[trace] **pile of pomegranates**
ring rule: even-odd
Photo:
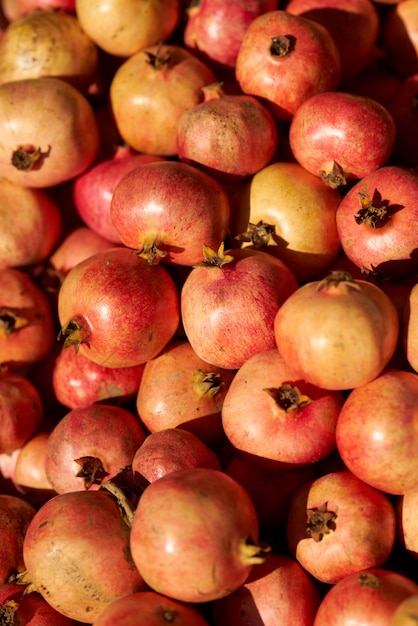
[[[413,626],[418,617],[418,1],[411,0],[0,0],[0,624],[25,626]]]

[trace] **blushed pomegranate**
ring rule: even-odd
[[[152,265],[129,249],[122,247],[116,247],[92,256],[78,264],[68,273],[59,291],[58,310],[61,326],[61,336],[65,338],[64,347],[73,347],[98,364],[108,367],[131,367],[145,362],[160,352],[176,332],[179,322],[179,296],[173,279],[162,265]]]

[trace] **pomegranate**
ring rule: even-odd
[[[247,178],[267,165],[275,155],[278,145],[278,134],[276,122],[269,110],[257,98],[246,95],[227,95],[219,82],[203,87],[203,102],[183,112],[178,121],[177,130],[177,152],[180,159],[203,170],[222,182]]]
[[[112,244],[87,226],[79,226],[67,232],[53,252],[47,259],[53,271],[63,278],[72,268],[80,262],[99,252],[111,248]]]
[[[183,325],[187,338],[198,356],[209,363],[225,369],[238,369],[249,357],[258,352],[275,346],[274,335],[274,318],[281,305],[298,287],[296,279],[287,266],[278,259],[266,253],[251,249],[240,249],[225,252],[223,242],[217,251],[204,247],[205,260],[194,267],[185,280],[181,294],[181,310]],[[246,313],[251,309],[251,317]],[[198,301],[200,308],[195,308]]]
[[[158,354],[173,336],[179,324],[179,297],[174,281],[162,265],[152,265],[125,247],[116,247],[92,256],[76,265],[65,277],[58,296],[58,313],[61,325],[60,336],[65,338],[64,347],[73,347],[95,362],[106,367],[131,367],[144,363]]]
[[[315,94],[336,89],[340,81],[341,71],[341,58],[335,43],[329,31],[319,23],[301,16],[293,15],[285,10],[275,10],[257,16],[247,28],[237,56],[235,71],[237,80],[243,92],[261,98],[267,102],[276,117],[281,120],[291,120],[294,114],[303,102]]]
[[[163,156],[175,156],[177,152],[177,126],[179,118],[184,111],[203,101],[202,87],[215,82],[217,78],[213,71],[183,46],[171,44],[147,46],[128,58],[116,71],[110,84],[110,96],[111,108],[120,134],[125,142],[137,151]]]
[[[396,162],[408,167],[414,167],[418,162],[418,152],[416,143],[413,139],[418,127],[417,105],[418,99],[418,72],[401,82],[399,86],[387,103],[387,107],[395,121],[396,127],[396,134],[392,157]]]
[[[415,407],[418,390],[418,373],[400,370],[387,370],[370,382],[351,391],[342,408],[337,422],[336,435],[337,447],[343,461],[350,470],[363,481],[387,493],[401,495],[411,490],[417,490],[418,483],[415,468],[417,461],[416,415]]]
[[[286,11],[294,15],[300,15],[320,23],[330,32],[337,46],[341,60],[341,84],[344,84],[358,74],[375,56],[377,47],[380,22],[379,12],[374,4],[368,0],[325,0],[290,0],[286,5]]]
[[[72,409],[99,402],[104,402],[114,404],[124,404],[136,397],[143,373],[145,364],[119,368],[102,366],[81,353],[71,349],[60,351],[55,360],[52,373],[52,385],[55,396],[62,405]]]
[[[418,591],[418,586],[411,578],[398,572],[382,568],[372,568],[347,576],[328,590],[319,607],[312,626],[326,626],[338,620],[339,626],[349,626],[356,622],[365,623],[369,626],[391,626],[390,621],[395,611],[401,602]]]
[[[142,422],[150,432],[157,432],[169,428],[179,427],[196,435],[202,442],[212,446],[219,442],[223,435],[221,420],[221,411],[224,399],[235,373],[234,371],[213,365],[199,357],[191,345],[187,340],[171,341],[155,358],[149,360],[145,365],[136,400],[136,407]]]
[[[289,469],[316,462],[326,457],[336,448],[335,431],[338,416],[344,400],[340,391],[327,391],[300,379],[294,372],[291,365],[285,361],[275,347],[255,354],[245,361],[237,372],[228,389],[222,407],[222,423],[225,434],[234,446],[255,465],[269,469]]]
[[[372,98],[340,91],[330,91],[314,95],[303,103],[291,121],[289,132],[289,141],[292,152],[296,160],[311,173],[322,178],[326,184],[335,187],[345,185],[349,179],[362,179],[368,174],[387,164],[393,148],[396,132],[395,122],[388,109]]]
[[[112,601],[136,591],[145,590],[146,586],[132,561],[129,545],[130,531],[115,497],[105,490],[97,491],[79,491],[56,495],[39,508],[28,526],[23,543],[23,556],[26,569],[19,579],[23,584],[30,584],[55,610],[78,622],[92,624]]]
[[[12,21],[4,31],[0,48],[0,83],[49,76],[53,76],[63,79],[85,92],[96,76],[98,65],[98,51],[96,45],[82,29],[79,21],[74,14],[68,11],[56,10],[38,10],[25,13],[19,18]]]
[[[26,533],[30,523],[36,512],[36,509],[22,497],[1,493],[0,498],[0,580],[3,583],[15,577],[17,573],[25,571],[25,563],[23,555],[23,544]]]
[[[0,585],[0,616],[4,626],[11,626],[15,625],[22,626],[75,626],[75,622],[57,611],[50,606],[47,601],[38,594],[34,593],[25,593],[28,587],[15,582],[7,582]]]
[[[196,608],[188,604],[182,603],[155,592],[146,590],[127,595],[120,599],[113,601],[101,614],[94,626],[164,626],[168,623],[173,623],[177,626],[208,626],[208,623]]]
[[[0,419],[1,423],[0,440],[0,454],[9,453],[22,447],[34,433],[43,420],[44,414],[43,404],[39,393],[34,385],[27,377],[20,373],[4,371],[0,373]]]
[[[124,175],[116,186],[112,198],[110,212],[111,220],[124,245],[137,251],[152,263],[161,261],[188,266],[202,261],[202,244],[215,247],[226,237],[230,215],[230,206],[227,194],[222,185],[211,176],[188,164],[169,160],[148,163],[132,170]]]
[[[123,57],[128,57],[147,47],[167,40],[174,32],[179,22],[180,16],[180,0],[155,0],[151,3],[145,3],[134,0],[76,0],[75,5],[76,14],[82,28],[93,41],[103,50],[112,55]]]
[[[59,207],[45,191],[41,189],[26,188],[5,178],[0,178],[0,218],[2,226],[0,238],[0,267],[26,267],[45,261],[57,246],[62,229],[62,219]]]
[[[414,275],[418,270],[418,265],[416,252],[418,237],[417,225],[418,172],[402,166],[388,165],[368,174],[350,188],[338,207],[336,214],[337,227],[342,247],[347,257],[362,269],[371,271],[379,278],[387,278],[398,279]]]
[[[341,246],[335,221],[336,210],[341,200],[341,195],[338,189],[332,189],[296,162],[276,161],[257,172],[245,185],[232,203],[230,230],[232,246],[253,247],[278,257],[289,267],[299,282],[306,282],[319,274],[330,265],[340,250]]]
[[[13,81],[0,85],[0,126],[2,137],[2,150],[0,154],[0,175],[18,184],[29,187],[52,187],[77,176],[91,165],[97,156],[99,145],[99,132],[94,110],[85,96],[76,88],[60,78],[47,76],[36,78]]]
[[[146,433],[137,419],[130,411],[121,407],[103,404],[93,404],[71,410],[58,422],[49,435],[45,458],[45,470],[51,486],[58,493],[87,489],[98,490],[104,480],[111,480],[125,467],[130,466],[135,452],[145,439]]]
[[[112,155],[95,163],[86,171],[76,177],[73,186],[73,198],[76,209],[85,224],[96,233],[113,244],[121,244],[121,240],[111,220],[110,213],[111,200],[116,186],[125,173],[145,163],[158,160],[163,160],[164,157],[137,153],[127,146],[123,145],[118,147]]]
[[[148,435],[146,439],[141,443],[134,455],[131,465],[134,474],[138,473],[150,483],[173,471],[197,467],[208,467],[220,470],[220,463],[214,451],[203,443],[199,437],[191,432],[177,427],[175,428],[166,428]]]
[[[390,554],[394,545],[396,536],[396,516],[394,507],[387,495],[368,485],[348,470],[342,470],[323,475],[298,488],[293,495],[290,505],[287,523],[287,534],[289,547],[292,553],[305,570],[321,582],[332,584],[366,568],[383,566]]]
[[[265,626],[276,626],[280,624],[291,624],[295,626],[308,626],[312,624],[321,599],[319,586],[295,560],[289,556],[280,554],[272,553],[267,560],[256,568],[241,587],[224,598],[212,602],[212,611],[214,626],[256,626],[261,623]]]
[[[276,314],[274,325],[276,344],[286,363],[293,368],[294,375],[324,389],[349,390],[368,383],[381,373],[393,355],[397,346],[399,333],[399,318],[397,310],[387,294],[375,284],[365,280],[353,279],[348,272],[336,270],[330,273],[326,278],[306,283],[288,297]]]
[[[0,364],[12,370],[18,370],[40,362],[48,355],[55,341],[55,332],[53,315],[51,306],[47,296],[37,285],[28,273],[18,269],[4,268],[0,273]]]
[[[382,19],[380,34],[380,43],[384,53],[386,62],[391,66],[400,77],[404,79],[418,72],[418,14],[416,2],[413,0],[402,0],[402,2],[397,3],[388,10]]]
[[[221,0],[199,0],[188,4],[186,11],[186,21],[183,36],[184,45],[206,63],[215,69],[216,73],[222,77],[234,73],[237,56],[246,31],[253,20],[260,14],[278,9],[278,0],[231,0],[227,5]]]
[[[141,575],[152,590],[185,602],[207,602],[227,595],[244,583],[254,565],[263,561],[265,548],[258,544],[258,521],[252,501],[245,490],[233,479],[221,471],[209,468],[194,468],[172,472],[153,482],[145,489],[140,498],[133,519],[130,544],[132,556]]]

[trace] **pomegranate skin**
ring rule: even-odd
[[[83,491],[60,494],[50,499],[36,512],[26,532],[23,547],[23,553],[26,570],[23,582],[31,582],[52,607],[71,619],[90,624],[95,621],[111,601],[133,592],[144,590],[145,585],[132,560],[129,548],[129,529],[113,496],[104,491]]]
[[[61,334],[67,338],[63,346],[77,346],[81,353],[95,362],[107,367],[127,367],[139,365],[154,357],[168,342],[177,330],[180,321],[178,292],[174,281],[163,266],[150,264],[127,248],[117,247],[95,255],[76,265],[66,276],[59,292],[58,303],[58,314],[62,329]]]
[[[179,120],[177,130],[177,151],[181,160],[199,168],[223,182],[241,180],[254,174],[268,164],[276,152],[278,141],[278,131],[274,117],[266,107],[254,97],[246,95],[227,95],[218,84],[203,88],[204,102],[184,112]]]
[[[141,495],[133,520],[130,545],[133,559],[144,580],[155,591],[184,602],[206,602],[225,596],[245,582],[254,564],[263,561],[262,549],[258,544],[258,519],[250,497],[241,485],[221,471],[209,468],[194,468],[172,472],[150,484]]]

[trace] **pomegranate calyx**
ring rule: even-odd
[[[100,486],[105,489],[116,499],[118,507],[120,511],[122,519],[130,529],[132,526],[135,511],[129,500],[121,488],[112,480],[107,480],[109,481],[104,481]]]
[[[336,189],[347,184],[347,181],[342,167],[334,160],[333,166],[330,172],[324,171],[320,172],[320,177],[327,186],[333,189]]]
[[[157,265],[163,257],[164,258],[167,254],[167,252],[158,248],[157,243],[155,240],[149,242],[145,242],[143,246],[136,252],[138,256],[147,260],[150,265]]]
[[[296,42],[296,38],[291,35],[279,35],[271,38],[270,51],[270,55],[273,57],[277,57],[281,58],[286,56],[294,50]]]
[[[336,530],[335,518],[337,518],[337,514],[333,511],[327,511],[327,501],[319,507],[316,507],[311,509],[307,509],[307,533],[316,543],[322,540],[324,535]]]
[[[49,154],[51,147],[49,146],[47,152],[42,152],[41,146],[36,147],[29,144],[20,145],[12,152],[11,163],[17,169],[23,171],[28,171],[34,168],[35,164],[37,169],[42,165],[43,158]]]
[[[11,307],[0,307],[0,336],[7,336],[18,330],[27,326],[31,323],[31,316],[29,311],[24,310]]]
[[[279,407],[287,413],[297,410],[306,406],[312,402],[310,398],[302,393],[297,386],[287,383],[283,383],[279,388],[266,388],[262,390],[267,392],[273,399]]]
[[[203,245],[203,254],[204,260],[195,264],[193,267],[216,267],[221,268],[225,265],[233,261],[234,257],[231,255],[225,254],[224,249],[224,241],[219,246],[217,250],[214,250],[208,246]]]
[[[103,466],[102,462],[99,458],[91,456],[84,456],[74,460],[82,468],[76,473],[76,477],[84,479],[84,486],[87,491],[94,484],[101,485],[104,478],[108,475]]]
[[[319,282],[316,288],[316,291],[326,290],[339,285],[344,284],[356,290],[360,290],[360,285],[354,280],[349,272],[344,270],[332,270],[329,275]]]
[[[257,250],[270,244],[274,240],[275,230],[275,225],[271,225],[261,220],[256,224],[249,222],[247,231],[236,236],[235,239],[239,241],[251,243]]]
[[[372,199],[365,193],[359,192],[359,199],[361,208],[358,211],[354,217],[357,224],[364,224],[374,229],[385,224],[390,219],[387,204],[378,197],[381,195],[375,192]]]
[[[166,54],[162,54],[162,41],[158,45],[156,53],[145,50],[145,54],[147,57],[146,62],[150,65],[156,70],[161,70],[163,67],[168,65],[171,59],[171,55],[167,51]]]
[[[255,543],[249,538],[248,540],[240,544],[240,553],[241,561],[246,564],[251,565],[255,565],[264,563],[272,549],[271,546],[263,542]]]
[[[358,581],[360,585],[360,586],[364,586],[368,587],[372,589],[377,589],[380,585],[380,581],[378,577],[374,574],[370,572],[363,572],[365,573],[360,573],[358,576]]]
[[[80,345],[83,343],[90,347],[88,340],[90,333],[89,329],[85,328],[82,323],[81,318],[79,319],[72,319],[63,326],[60,330],[57,337],[58,340],[64,338],[63,348],[67,348],[74,345],[75,352],[78,352]]]
[[[213,398],[217,394],[224,383],[223,382],[219,373],[211,372],[207,372],[201,369],[197,369],[193,374],[193,382],[194,388],[200,397],[204,397],[202,396]]]
[[[15,622],[14,616],[20,605],[14,600],[9,600],[0,605],[0,624],[3,626],[12,626]]]

